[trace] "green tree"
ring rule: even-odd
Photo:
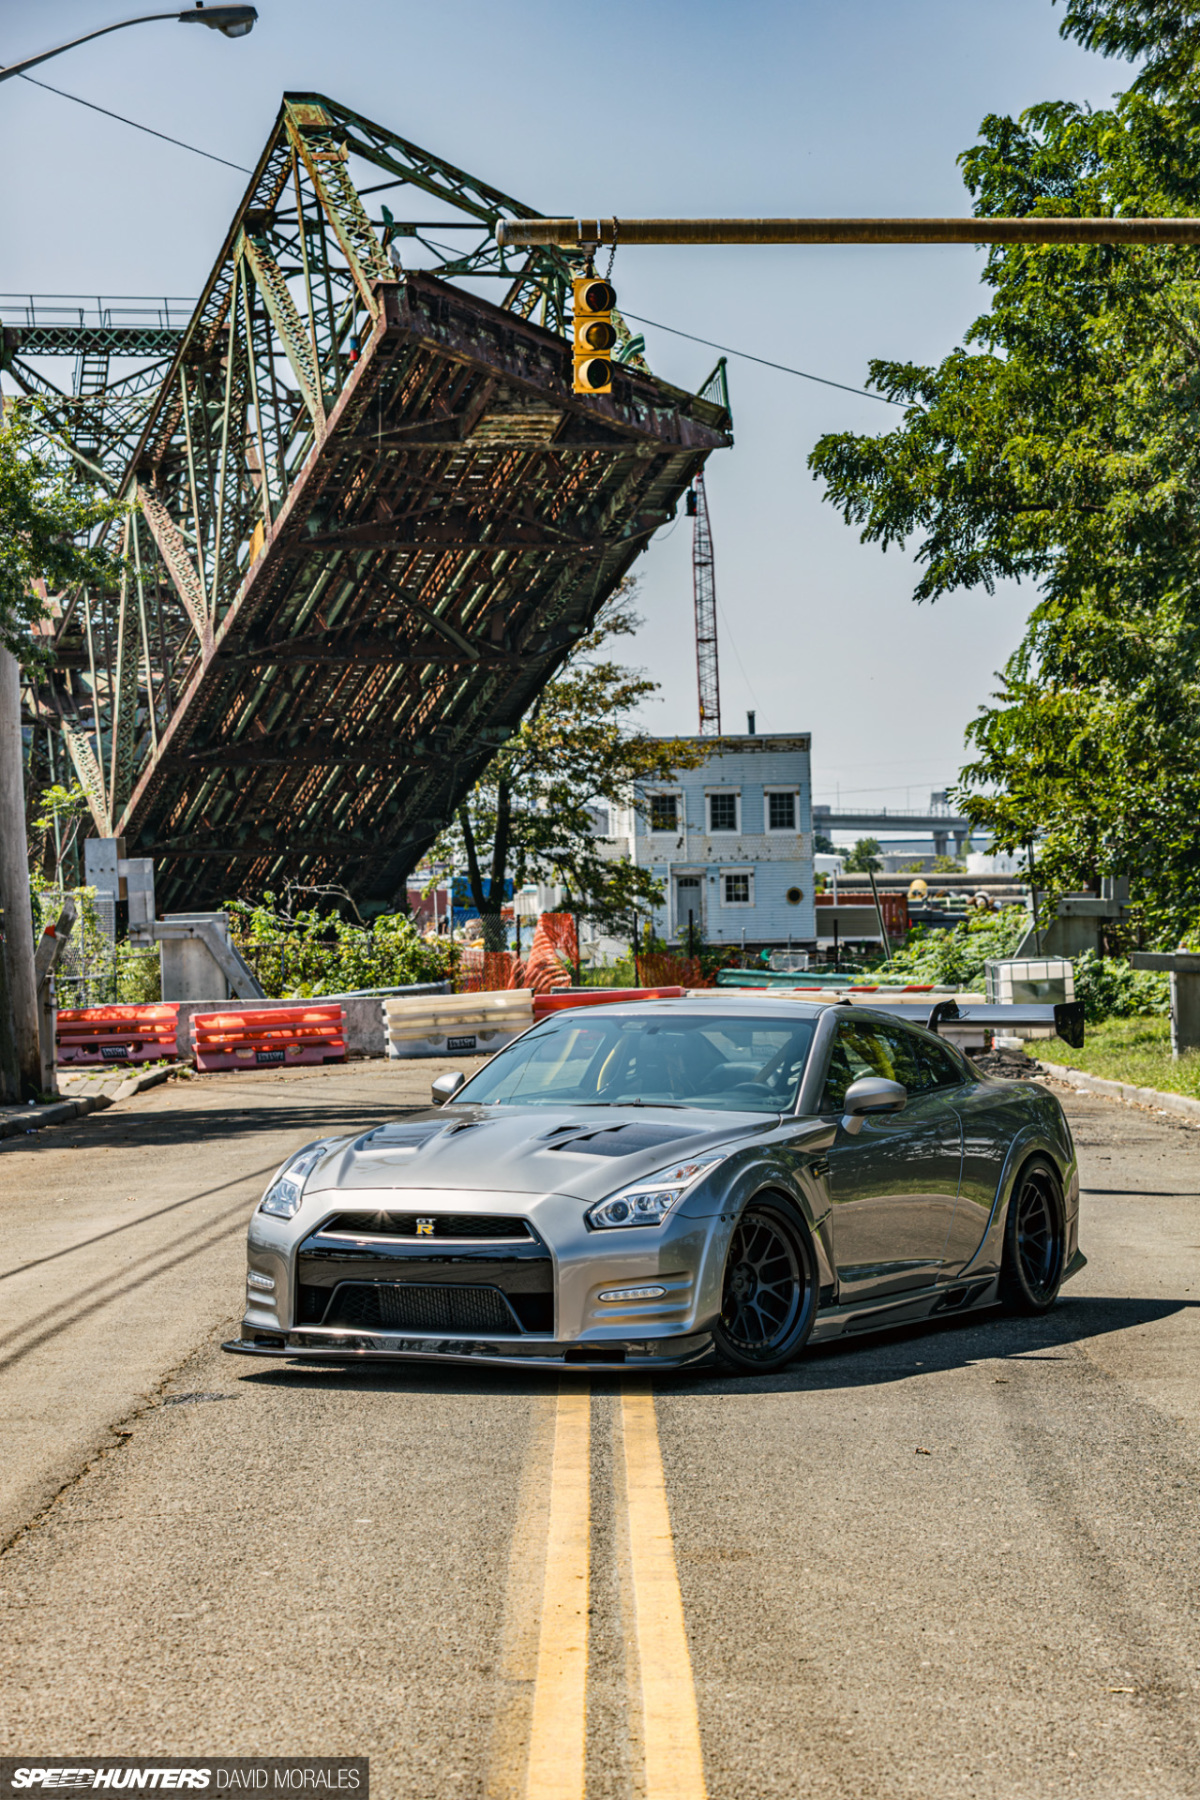
[[[632,722],[635,711],[658,691],[658,682],[611,659],[612,640],[632,635],[640,622],[632,606],[633,583],[625,583],[602,612],[594,630],[582,639],[556,679],[546,686],[518,730],[493,761],[431,853],[430,862],[465,869],[488,947],[500,947],[505,939],[500,919],[505,880],[554,882],[568,891],[578,912],[626,930],[635,911],[662,902],[662,884],[649,870],[611,854],[610,841],[597,833],[595,806],[642,809],[647,786],[670,782],[676,769],[698,766],[704,755],[690,740],[654,738]]]
[[[70,865],[82,825],[89,814],[86,793],[77,781],[68,786],[60,783],[52,784],[43,790],[31,821],[34,831],[42,835],[41,863],[43,867],[52,859],[52,882],[56,887],[64,881],[63,868]]]
[[[96,498],[92,491],[71,478],[41,429],[38,401],[0,399],[0,644],[26,665],[36,653],[32,627],[46,615],[46,593],[55,594],[78,583],[103,581],[111,573],[111,557],[88,544],[94,531],[118,510],[114,502]]]
[[[857,840],[851,851],[847,853],[843,860],[843,868],[845,872],[877,872],[881,867],[881,846],[878,840],[868,837]]]
[[[815,833],[813,840],[813,854],[833,855],[837,853],[837,848],[833,840],[823,833]]]
[[[1037,838],[1037,885],[1058,893],[1106,874],[1129,874],[1142,919],[1171,938],[1200,914],[1200,261],[1194,246],[1004,246],[990,250],[983,275],[992,303],[938,368],[878,361],[871,364],[870,384],[907,408],[901,426],[878,436],[834,435],[821,439],[809,460],[831,499],[868,542],[916,544],[919,601],[1016,577],[1037,584],[1038,597],[1023,640],[968,734],[974,754],[955,799],[999,848],[1017,852]],[[978,215],[1195,215],[1200,209],[1200,11],[1150,0],[1071,0],[1062,31],[1107,54],[1144,55],[1147,63],[1132,88],[1102,112],[1059,101],[1035,106],[1018,119],[990,116],[960,163]]]

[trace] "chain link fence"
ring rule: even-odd
[[[46,887],[37,893],[42,931],[57,920],[68,897],[74,900],[77,911],[76,923],[60,954],[54,971],[56,1004],[64,1010],[112,1004],[152,1002],[162,997],[158,946],[139,947],[116,939],[113,896],[90,888]]]

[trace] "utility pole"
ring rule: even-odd
[[[19,1092],[7,1096],[13,1100],[32,1098],[40,1091],[42,1077],[26,831],[20,705],[20,678],[18,660],[8,649],[0,645],[0,905],[3,909],[5,986],[15,1048]]]

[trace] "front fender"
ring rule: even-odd
[[[830,1231],[830,1205],[822,1164],[826,1138],[833,1136],[825,1126],[817,1134],[817,1143],[757,1145],[740,1156],[719,1190],[695,1196],[695,1213],[710,1218],[710,1228],[697,1278],[697,1324],[710,1324],[720,1316],[725,1268],[734,1228],[748,1205],[760,1195],[776,1193],[790,1202],[808,1227],[815,1250],[821,1304],[827,1304],[836,1291]],[[680,1210],[685,1216],[693,1211],[691,1195]]]

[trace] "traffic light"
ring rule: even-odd
[[[591,275],[574,278],[574,392],[589,394],[612,392],[612,365],[609,355],[616,343],[616,332],[610,316],[617,299],[610,282]]]

